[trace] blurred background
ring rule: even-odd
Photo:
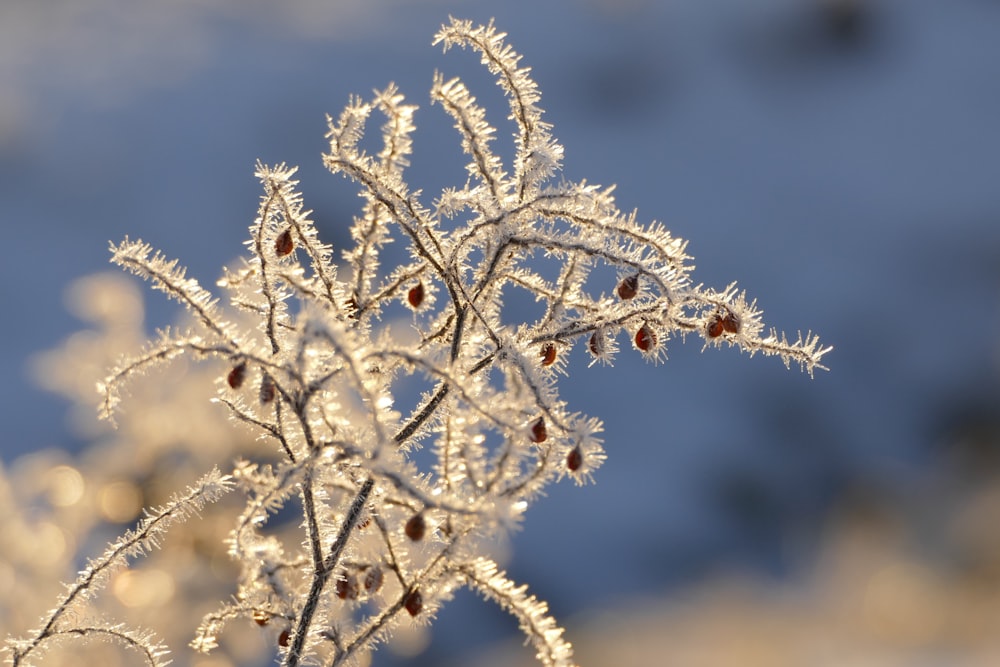
[[[613,369],[587,368],[581,355],[562,394],[575,409],[604,419],[609,459],[591,487],[557,486],[531,509],[506,565],[513,579],[529,583],[567,627],[582,664],[769,665],[985,665],[1000,662],[1000,179],[1000,3],[993,0],[553,0],[547,2],[458,0],[231,0],[158,3],[120,0],[8,0],[0,6],[0,217],[6,251],[0,264],[2,461],[6,477],[0,496],[7,522],[0,544],[0,627],[22,633],[54,599],[44,588],[75,573],[66,510],[89,492],[85,449],[111,437],[93,426],[83,389],[59,373],[80,360],[83,348],[63,347],[64,357],[30,362],[85,326],[78,315],[94,318],[136,341],[144,306],[124,286],[104,305],[67,288],[76,278],[107,270],[107,241],[138,236],[183,262],[203,284],[213,285],[222,265],[236,257],[259,203],[254,160],[300,164],[301,188],[325,239],[342,249],[359,202],[354,186],[325,172],[320,162],[326,113],[337,115],[349,97],[394,82],[420,109],[409,181],[431,197],[444,186],[464,182],[463,158],[448,118],[427,102],[432,72],[463,76],[507,139],[506,106],[475,55],[430,47],[432,36],[449,15],[497,23],[533,70],[553,133],[566,148],[565,177],[616,186],[619,207],[662,222],[690,243],[698,280],[720,288],[737,279],[780,331],[816,330],[835,349],[815,379],[770,360],[673,342],[666,365],[646,367],[636,355],[621,354]],[[465,593],[443,610],[429,637],[376,655],[375,664],[391,665],[420,648],[411,665],[530,664],[511,618]],[[157,294],[145,306],[146,331],[175,321],[178,311]],[[25,571],[62,545],[36,583],[37,603],[24,605]],[[116,595],[125,607],[176,603],[177,593],[129,602],[127,582]],[[14,544],[14,535],[50,538],[47,548]]]

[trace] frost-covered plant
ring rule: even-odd
[[[327,167],[358,182],[365,205],[350,230],[354,245],[343,253],[347,271],[337,272],[332,247],[321,242],[293,180],[295,168],[257,164],[264,192],[248,244],[249,256],[218,283],[228,295],[230,309],[146,243],[127,239],[112,247],[112,260],[183,304],[193,317],[192,326],[166,331],[140,353],[125,359],[101,385],[103,417],[114,419],[124,384],[152,366],[184,356],[222,360],[227,365],[216,394],[220,408],[272,446],[274,461],[239,459],[226,476],[214,469],[184,494],[153,510],[84,570],[37,632],[9,644],[14,665],[24,665],[56,638],[85,635],[112,637],[139,650],[149,665],[164,665],[163,649],[148,633],[106,620],[83,621],[75,610],[79,601],[94,596],[116,567],[156,546],[166,525],[188,517],[234,486],[245,495],[245,507],[228,536],[228,552],[241,569],[233,596],[204,617],[192,646],[211,652],[225,626],[240,618],[276,629],[282,665],[353,663],[407,618],[423,623],[461,586],[469,586],[513,614],[545,665],[572,665],[572,649],[543,603],[508,578],[488,555],[492,537],[516,526],[527,507],[549,483],[566,477],[587,482],[604,459],[598,420],[572,411],[559,398],[557,381],[571,346],[582,345],[595,362],[611,363],[623,334],[645,359],[660,361],[670,336],[698,335],[707,347],[728,345],[781,358],[812,373],[828,350],[811,334],[793,341],[763,328],[758,309],[733,284],[720,292],[692,283],[684,242],[656,223],[644,225],[616,208],[609,188],[555,180],[564,154],[542,118],[537,87],[496,28],[453,19],[437,35],[434,43],[474,48],[506,94],[515,131],[513,164],[505,166],[491,147],[494,129],[462,81],[435,76],[430,95],[453,119],[469,159],[467,184],[445,191],[428,207],[405,182],[415,111],[392,84],[369,101],[353,99],[337,120],[329,119]],[[381,317],[400,306],[413,311],[414,338],[404,341],[390,332]],[[359,148],[371,112],[384,114],[382,149],[374,156]],[[276,512],[289,506],[301,514],[300,539],[291,541],[272,528]],[[506,305],[514,290],[523,290],[543,305],[540,316],[522,319]],[[405,240],[409,260],[384,268],[379,254],[389,240]],[[426,389],[412,408],[402,407],[415,377]],[[421,448],[433,454],[430,467],[417,464]]]

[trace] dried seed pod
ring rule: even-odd
[[[413,590],[409,592],[404,601],[404,607],[409,614],[414,617],[422,611],[423,605],[422,596],[419,590]]]
[[[259,626],[263,627],[268,624],[270,619],[270,615],[268,612],[261,610],[255,610],[253,613],[253,619],[255,623]]]
[[[426,529],[426,522],[422,513],[417,513],[410,518],[406,523],[404,527],[404,531],[408,538],[415,542],[423,539]]]
[[[541,354],[540,354],[542,366],[550,366],[555,362],[557,355],[557,351],[555,345],[551,343],[548,343],[542,347]]]
[[[634,274],[623,279],[619,284],[617,288],[617,295],[623,300],[629,300],[635,297],[638,292],[639,277],[638,274]]]
[[[241,362],[233,367],[227,375],[227,384],[233,389],[239,389],[243,384],[245,379],[247,367],[245,362]]]
[[[289,629],[283,629],[279,636],[278,642],[281,647],[288,647],[290,642],[291,634]]]
[[[381,587],[384,580],[384,574],[382,568],[378,565],[374,565],[367,570],[363,582],[365,590],[369,592],[377,592]]]
[[[596,330],[591,336],[588,343],[588,348],[591,354],[595,357],[600,357],[604,353],[605,347],[605,341],[603,335],[600,330]]]
[[[536,444],[544,442],[547,438],[547,431],[545,421],[543,417],[539,417],[530,425],[530,440]]]
[[[265,374],[264,378],[262,380],[259,393],[259,399],[262,404],[269,404],[274,400],[276,393],[276,388],[273,380],[270,376]]]
[[[739,333],[741,326],[740,318],[735,314],[731,312],[727,312],[721,320],[721,323],[724,330],[729,333],[735,334]]]
[[[336,578],[335,589],[337,597],[343,600],[351,599],[352,600],[357,599],[359,595],[359,587],[356,578],[348,572],[344,571]]]
[[[275,238],[275,252],[280,258],[288,255],[293,251],[295,246],[293,237],[290,228],[286,228]]]
[[[578,444],[567,454],[566,461],[566,466],[569,471],[574,472],[580,469],[583,463],[583,454]]]
[[[422,282],[419,282],[409,290],[407,294],[407,300],[410,306],[414,309],[418,309],[424,301],[425,293],[425,289]]]
[[[709,320],[706,326],[706,333],[711,338],[718,338],[725,330],[722,319],[716,314]]]
[[[643,352],[648,352],[656,346],[657,342],[657,338],[655,332],[650,328],[648,324],[644,324],[636,333],[634,339],[636,348]]]

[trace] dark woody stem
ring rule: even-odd
[[[318,566],[313,576],[311,586],[305,604],[299,617],[292,641],[283,663],[283,667],[297,667],[303,657],[303,651],[312,621],[325,588],[340,559],[352,530],[357,524],[374,486],[374,479],[369,477],[362,485],[354,499],[327,556]]]

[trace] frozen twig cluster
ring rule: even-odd
[[[145,243],[127,239],[111,248],[112,260],[183,304],[194,320],[189,327],[164,332],[140,353],[124,360],[101,385],[103,417],[114,419],[124,385],[148,368],[182,356],[220,359],[227,367],[217,385],[219,409],[272,445],[273,461],[238,459],[227,476],[214,471],[169,505],[153,511],[88,567],[36,633],[9,643],[14,665],[25,665],[55,638],[85,634],[108,635],[138,649],[150,665],[163,665],[164,649],[147,634],[109,621],[81,622],[71,611],[77,599],[94,595],[116,566],[156,545],[161,531],[234,486],[245,496],[245,507],[228,536],[228,552],[241,569],[233,596],[204,618],[192,644],[198,651],[212,651],[226,626],[242,620],[275,629],[283,666],[352,664],[406,620],[426,621],[457,587],[468,586],[513,614],[545,665],[573,665],[571,647],[543,603],[512,582],[486,554],[490,538],[513,527],[546,484],[567,477],[583,484],[604,461],[599,420],[573,412],[558,396],[558,381],[571,346],[582,346],[595,362],[612,363],[621,337],[644,358],[659,362],[671,337],[695,335],[712,347],[724,344],[779,357],[812,373],[828,350],[812,334],[790,340],[763,327],[758,309],[733,285],[719,292],[692,283],[684,243],[659,224],[643,224],[616,209],[610,189],[556,180],[564,153],[542,118],[538,88],[496,28],[452,19],[438,34],[434,43],[475,49],[506,95],[515,129],[513,163],[506,166],[491,147],[495,129],[462,81],[435,75],[430,97],[452,117],[468,159],[468,181],[426,205],[405,181],[415,111],[392,84],[369,100],[353,99],[337,119],[329,119],[327,167],[357,182],[365,204],[350,229],[354,246],[343,251],[344,267],[335,267],[333,248],[321,241],[299,194],[292,167],[257,165],[264,192],[250,234],[248,257],[219,280],[229,307]],[[412,311],[416,339],[403,343],[384,326],[382,316],[399,306]],[[301,539],[291,542],[269,529],[275,513],[289,506],[301,514]],[[513,290],[527,291],[542,305],[540,316],[520,319],[506,305]],[[369,155],[360,146],[371,113],[383,115],[381,151]],[[396,267],[383,266],[381,251],[391,240],[405,240],[410,256]],[[400,408],[405,382],[422,381],[426,390],[412,408]],[[413,458],[420,448],[433,453],[433,464],[422,470]]]

